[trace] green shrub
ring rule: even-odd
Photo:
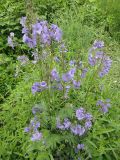
[[[73,159],[71,158],[78,159],[79,157],[89,159],[118,159],[119,157],[119,141],[115,140],[119,137],[119,117],[114,114],[120,110],[116,107],[119,101],[117,101],[119,94],[115,95],[114,91],[111,87],[112,81],[109,82],[108,79],[103,78],[99,78],[98,74],[101,69],[102,61],[92,68],[86,60],[87,54],[79,54],[79,46],[76,53],[75,46],[71,47],[74,41],[79,42],[75,39],[71,40],[69,51],[66,53],[64,46],[61,53],[61,44],[63,44],[62,39],[60,42],[53,38],[50,46],[46,41],[42,41],[45,47],[36,45],[28,52],[36,51],[36,47],[38,47],[37,53],[40,57],[35,64],[31,60],[27,61],[24,65],[19,63],[17,64],[22,72],[22,80],[12,92],[7,101],[2,105],[1,120],[1,140],[2,138],[1,145],[2,146],[1,153],[1,158],[3,159],[37,159],[41,160],[46,159]],[[72,134],[74,133],[71,128],[67,130],[63,130],[59,128],[56,119],[60,117],[61,123],[64,122],[65,118],[68,118],[73,125],[78,124],[84,125],[84,122],[80,123],[76,118],[75,113],[81,106],[93,116],[92,121],[92,128],[86,132],[83,136],[79,136]],[[60,77],[63,77],[65,72],[70,71],[71,67],[68,64],[71,59],[76,60],[76,64],[72,68],[76,67],[76,74],[74,78],[78,81],[81,80],[81,86],[78,85],[77,89],[73,87],[72,80],[68,82],[62,78],[58,81],[53,79],[55,78],[50,75],[52,69],[56,68],[59,73]],[[41,125],[39,131],[43,135],[37,142],[31,141],[33,136],[35,131],[32,129],[28,136],[24,132],[24,128],[33,122],[33,116],[35,120],[40,121]],[[96,105],[97,100],[104,100],[109,97],[110,98],[112,107],[110,108],[108,113],[102,113]],[[89,71],[84,79],[80,78],[80,75],[85,67],[87,67]],[[47,88],[36,88],[36,85],[41,84],[40,81],[47,81]],[[78,143],[84,143],[85,147],[84,150],[76,151],[76,147]],[[62,83],[62,91],[58,91],[54,88],[57,84],[55,83]],[[31,112],[37,105],[38,113],[31,114]],[[95,56],[98,50],[99,49],[91,48]],[[86,48],[91,41],[85,37],[86,43],[87,43]],[[60,61],[60,62],[54,60],[54,56],[58,56]],[[68,93],[67,86],[69,84],[71,88]],[[25,41],[28,46],[31,41]],[[88,49],[84,48],[84,53],[86,53]],[[82,67],[78,64],[82,60]],[[42,38],[43,31],[39,34]],[[108,51],[107,46],[103,51]],[[74,30],[74,22],[71,29]],[[45,22],[46,27],[50,26]],[[72,33],[70,37],[75,36]],[[38,39],[38,45],[41,41]],[[47,55],[43,54],[47,51]],[[98,43],[103,44],[103,41]],[[29,140],[30,136],[31,140]]]
[[[3,102],[6,97],[6,91],[9,96],[1,106],[1,110],[0,114],[1,120],[0,124],[1,128],[0,132],[1,136],[1,145],[0,155],[2,160],[11,160],[18,159],[22,160],[27,159],[34,160],[32,159],[42,160],[73,159],[78,160],[79,155],[83,159],[108,160],[119,159],[120,153],[119,149],[120,147],[120,131],[119,118],[120,111],[119,106],[120,102],[119,98],[120,94],[119,89],[119,47],[117,42],[113,41],[104,30],[106,24],[103,24],[106,17],[100,15],[101,13],[94,4],[95,0],[90,0],[90,3],[83,1],[66,1],[36,1],[33,2],[36,7],[40,3],[42,10],[36,9],[37,14],[41,14],[40,17],[45,19],[47,18],[51,22],[53,21],[59,24],[63,30],[64,34],[64,41],[67,46],[66,46],[69,50],[63,57],[59,50],[59,45],[57,46],[55,42],[47,48],[38,48],[41,60],[34,65],[32,61],[32,51],[37,51],[34,49],[29,49],[26,45],[24,54],[28,54],[30,58],[29,62],[22,66],[20,62],[16,62],[16,56],[21,54],[20,50],[19,48],[16,52],[17,46],[14,51],[16,55],[12,54],[9,58],[2,54],[0,62],[1,66],[0,70],[2,74],[0,77],[1,97],[0,97]],[[89,67],[89,71],[79,90],[72,89],[69,93],[69,98],[65,98],[63,92],[55,91],[50,88],[50,86],[44,91],[33,95],[31,92],[31,88],[34,82],[46,81],[51,85],[50,76],[50,71],[55,67],[62,74],[69,70],[68,61],[75,59],[78,61],[83,61],[83,67]],[[108,43],[103,51],[113,58],[113,62],[112,69],[108,78],[99,79],[94,73],[97,68],[92,69],[87,63],[88,55],[88,50],[90,45],[94,39],[101,39]],[[82,137],[74,136],[71,132],[59,130],[56,126],[56,117],[60,117],[61,121],[68,117],[72,122],[76,123],[78,122],[75,118],[75,110],[82,106],[93,115],[92,128]],[[32,108],[37,106],[40,110],[40,114],[36,114],[36,116],[40,121],[41,125],[39,131],[42,132],[43,138],[39,141],[33,142],[29,139],[31,135],[24,134],[24,128],[29,125],[30,122],[34,115],[31,112]],[[99,99],[105,99],[109,97],[111,100],[111,107],[107,114],[102,114],[96,106],[96,101]],[[84,143],[85,149],[75,154],[75,148],[78,143]],[[44,61],[42,54],[44,50],[50,53]],[[63,62],[57,63],[53,60],[55,55]],[[15,79],[16,69],[19,69]],[[30,15],[30,8],[28,8],[28,15]],[[65,57],[65,65],[63,65],[64,61]],[[80,69],[77,73],[81,73]],[[30,16],[29,21],[32,20]]]
[[[0,73],[1,71],[0,78],[0,89],[1,87],[0,92],[0,102],[3,102],[7,96],[11,93],[12,90],[15,86],[17,82],[17,78],[14,77],[15,71],[15,65],[16,64],[12,63],[12,58],[8,57],[4,54],[1,54],[0,57]]]

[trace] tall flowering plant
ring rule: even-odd
[[[103,50],[104,46],[104,41],[95,40],[93,44],[88,53],[88,60],[85,62],[81,61],[80,55],[75,54],[74,59],[69,56],[69,52],[66,47],[62,37],[62,31],[57,25],[53,24],[49,25],[47,21],[38,21],[31,26],[31,30],[27,28],[26,21],[26,17],[22,17],[20,22],[22,26],[23,41],[30,49],[33,58],[34,59],[30,60],[24,55],[17,58],[21,65],[27,65],[29,62],[36,66],[40,66],[39,70],[40,74],[39,81],[34,81],[32,86],[30,86],[32,95],[35,97],[39,95],[38,103],[32,108],[33,118],[31,119],[29,124],[25,127],[24,132],[29,134],[30,138],[30,145],[35,145],[39,144],[39,151],[44,153],[47,160],[50,156],[56,159],[76,159],[85,158],[87,151],[87,147],[85,143],[86,136],[91,133],[94,126],[94,122],[96,117],[93,116],[95,111],[98,115],[105,114],[109,111],[110,105],[110,100],[106,97],[100,97],[96,92],[96,87],[101,93],[101,82],[103,77],[108,74],[112,63],[111,59],[107,55]],[[14,40],[14,34],[10,32],[10,36],[8,38],[8,44],[15,50]],[[88,100],[91,95],[91,92],[95,102],[91,108],[88,107],[91,106],[88,102]],[[39,104],[40,100],[42,102]],[[44,100],[44,105],[42,104]],[[95,79],[97,82],[96,84]]]

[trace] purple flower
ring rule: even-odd
[[[108,108],[105,104],[102,108],[101,106],[101,110],[103,113],[107,113],[108,112]]]
[[[78,135],[81,136],[85,133],[85,128],[83,127],[79,128],[79,126],[77,130],[78,130]]]
[[[41,81],[43,82],[40,82],[40,86],[43,88],[46,88],[47,87],[47,83],[45,81]]]
[[[42,133],[41,133],[37,131],[37,132],[34,133],[31,138],[31,141],[36,141],[41,140],[42,136]]]
[[[76,135],[78,134],[77,126],[71,126],[71,128],[70,128],[72,133]]]
[[[95,49],[99,48],[97,49],[100,49],[104,47],[104,42],[102,41],[95,40],[93,44],[93,48]]]
[[[92,126],[92,122],[90,120],[85,122],[85,127],[86,129],[90,129]]]
[[[101,106],[101,110],[103,113],[107,113],[108,112],[108,108],[111,106],[110,102],[107,102],[107,101]]]
[[[60,119],[61,118],[57,118],[57,125],[56,126],[58,129],[65,130],[65,129],[64,125],[61,124]]]
[[[40,127],[40,122],[36,122],[35,127],[38,128]]]
[[[71,87],[72,86],[68,85],[65,87],[68,92],[69,90]]]
[[[84,148],[84,144],[78,144],[77,147],[78,150],[83,150]]]
[[[65,118],[63,124],[61,124],[60,119],[61,118],[57,118],[57,128],[62,130],[69,129],[71,125],[71,123],[68,118]]]
[[[108,57],[104,57],[103,61],[103,65],[102,69],[99,73],[99,76],[102,77],[107,74],[108,74],[108,73],[110,69],[112,64],[112,60]]]
[[[70,69],[68,73],[69,73],[69,74],[73,79],[75,72],[76,74],[76,68],[71,68],[73,69]]]
[[[40,92],[47,88],[47,83],[44,81],[40,82],[35,82],[32,87],[32,89],[31,89],[33,94],[37,93],[35,92]]]
[[[37,129],[40,125],[40,122],[37,121],[36,117],[30,121],[30,125],[33,127],[38,126]],[[36,124],[37,124],[37,125],[36,126]]]
[[[25,43],[29,43],[29,38],[26,33],[25,35],[24,33],[23,38],[23,42]]]
[[[70,74],[68,73],[66,73],[62,75],[62,80],[65,82],[70,82],[68,81],[72,80],[72,78]]]
[[[63,90],[63,87],[61,83],[58,83],[57,86],[58,91],[59,90]]]
[[[93,57],[92,51],[94,50],[90,49],[88,59],[88,61],[91,66],[95,66],[97,63],[98,62],[100,61],[98,60],[102,60],[104,56],[104,52],[100,51],[97,51]]]
[[[31,135],[32,133],[31,139],[32,141],[36,141],[41,139],[42,137],[42,133],[39,132],[38,129],[40,127],[40,123],[37,119],[37,117],[34,117],[30,122],[29,127],[27,127],[23,130],[26,132],[30,132]]]
[[[26,35],[25,33],[23,36],[23,42],[27,44],[30,48],[34,48],[36,45],[36,39],[34,37],[33,39],[28,37],[27,33]]]
[[[59,75],[57,71],[55,70],[57,69],[53,69],[51,72],[52,79],[58,81],[60,81]]]
[[[33,34],[36,35],[36,34],[40,35],[41,43],[43,43],[45,45],[50,45],[51,41],[50,32],[48,26],[47,21],[42,21],[38,23],[36,23],[33,27]]]
[[[96,106],[103,106],[104,104],[102,100],[98,100],[96,104]]]
[[[30,127],[33,132],[36,132],[40,126],[40,122],[36,120],[38,119],[35,118],[31,120],[30,123]]]
[[[73,68],[71,69],[66,73],[62,75],[62,79],[64,82],[68,82],[72,80],[76,71],[76,68]]]
[[[42,91],[40,87],[41,86],[40,82],[35,82],[32,87],[32,93],[35,94],[37,92],[41,92]]]
[[[28,34],[29,32],[29,31],[25,26],[22,30],[23,35],[24,34]]]
[[[81,84],[79,81],[73,80],[73,84],[75,89],[79,89]]]
[[[84,108],[80,107],[82,108],[77,109],[76,112],[76,116],[78,120],[83,120],[85,117],[85,112]]]
[[[97,61],[96,60],[95,56],[94,58],[92,54],[89,54],[88,59],[88,61],[91,66],[95,66]]]
[[[85,128],[80,125],[75,125],[77,126],[71,126],[71,132],[76,135],[82,136],[85,132]]]
[[[97,51],[94,57],[91,52],[93,50],[91,50],[88,57],[89,64],[92,66],[94,66],[98,63],[96,62],[100,62],[102,65],[102,69],[99,73],[99,76],[102,77],[107,74],[108,74],[109,71],[111,67],[112,61],[109,57],[104,55],[104,52],[100,51]],[[102,48],[102,47],[104,43],[100,42],[96,42],[95,44],[97,45],[94,45],[98,48]]]
[[[26,132],[30,132],[33,133],[33,134],[38,132],[38,128],[40,127],[40,123],[41,122],[37,121],[36,117],[30,121],[29,127],[27,127],[23,130]]]
[[[85,78],[86,74],[88,71],[87,67],[86,69],[85,67],[82,71],[81,76],[81,78]]]
[[[36,35],[36,34],[41,35],[43,28],[41,24],[42,23],[37,23],[33,25],[33,34]]]
[[[51,41],[49,34],[45,33],[42,33],[41,37],[42,41],[43,44],[50,45]]]
[[[46,45],[50,45],[51,43],[51,39],[52,39],[58,42],[61,41],[62,36],[62,32],[58,27],[58,26],[53,24],[49,27],[48,23],[46,22],[48,21],[41,21],[37,22],[33,25],[32,26],[32,33],[29,35],[31,35],[29,38],[28,34],[29,30],[26,27],[26,17],[22,17],[20,23],[23,26],[22,33],[24,33],[23,40],[23,42],[27,44],[30,48],[32,48],[36,47],[38,41],[38,43],[41,43],[45,46]]]
[[[48,34],[49,32],[48,24],[47,21],[41,21],[40,23],[42,26],[42,33],[44,33]]]
[[[66,119],[65,117],[64,122],[63,124],[65,129],[69,129],[71,125],[71,123],[67,117]]]
[[[74,66],[76,61],[75,60],[71,60],[69,63],[70,66]]]
[[[103,113],[107,113],[108,112],[108,108],[111,106],[109,101],[108,103],[107,100],[104,102],[102,100],[98,100],[96,104],[96,106],[100,106],[101,108],[100,109]]]
[[[30,128],[28,127],[27,126],[24,130],[24,132],[30,132]]]
[[[50,28],[50,33],[51,39],[52,37],[55,41],[60,42],[62,38],[62,31],[61,31],[59,27],[58,29],[58,26],[54,24],[52,24]]]
[[[90,113],[86,113],[85,115],[85,119],[88,120],[92,120],[92,115]]]

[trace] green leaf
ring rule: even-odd
[[[37,160],[50,160],[49,155],[47,152],[43,152],[39,153],[39,154],[36,159]]]
[[[97,131],[96,134],[97,135],[106,134],[114,131],[116,129],[102,129],[101,127],[101,130]]]
[[[86,141],[93,146],[95,148],[97,148],[97,146],[95,145],[96,144],[89,140]]]
[[[95,2],[97,0],[89,0],[89,2]]]

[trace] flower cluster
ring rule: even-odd
[[[57,128],[62,130],[66,130],[67,129],[68,131],[69,127],[70,129],[71,123],[68,118],[65,118],[63,124],[61,124],[60,119],[61,118],[57,118]]]
[[[103,65],[102,69],[99,73],[99,76],[102,77],[107,74],[108,74],[108,73],[110,69],[112,64],[112,60],[107,56],[104,56],[103,61]]]
[[[40,82],[36,82],[33,84],[32,89],[31,89],[33,94],[35,94],[37,92],[41,92],[46,89],[47,89],[47,83],[44,81]]]
[[[59,74],[58,73],[56,69],[54,68],[51,72],[51,81],[55,81],[59,82],[60,80]]]
[[[104,42],[102,41],[95,40],[93,44],[93,49],[100,49],[104,47]]]
[[[103,51],[98,51],[98,49],[102,49],[104,46],[104,42],[102,41],[98,41],[96,40],[93,45],[93,46],[90,50],[89,52],[88,61],[91,66],[95,66],[95,65],[99,64],[99,65],[101,69],[100,73],[99,71],[99,76],[102,77],[107,74],[108,74],[109,71],[111,67],[112,61],[108,56],[107,57]],[[94,56],[92,52],[96,52],[94,54]]]
[[[52,40],[58,42],[60,42],[62,38],[62,32],[60,28],[56,25],[55,24],[51,24],[51,26],[48,25],[47,21],[40,21],[36,22],[33,26],[32,24],[32,31],[29,31],[29,30],[26,25],[26,17],[22,17],[20,23],[22,26],[23,27],[22,32],[24,34],[23,37],[23,42],[27,44],[30,48],[33,48],[37,46],[37,44],[50,45],[52,41]]]
[[[57,123],[56,127],[61,130],[67,130],[69,129],[74,135],[78,135],[80,136],[84,135],[86,131],[90,129],[92,126],[92,115],[90,113],[86,113],[84,109],[85,108],[80,107],[82,108],[77,109],[76,112],[76,117],[79,123],[80,122],[85,123],[84,126],[80,124],[75,124],[75,125],[71,122],[70,121],[68,118],[64,119],[63,123],[61,125],[60,118],[57,118]]]
[[[41,140],[42,136],[42,133],[38,131],[39,126],[40,128],[40,123],[37,119],[36,117],[30,121],[30,125],[24,129],[24,131],[31,134],[31,139],[32,141],[36,141]]]
[[[62,76],[62,80],[65,82],[68,82],[72,80],[73,80],[75,72],[76,72],[76,68],[74,68],[70,69],[66,74],[65,72]]]
[[[76,124],[76,125],[71,126],[71,131],[74,135],[78,135],[81,136],[85,134],[85,127],[81,126],[80,124]]]
[[[101,101],[103,100],[98,100],[96,104],[96,106],[100,106],[100,111],[104,112],[102,113],[107,113],[108,112],[108,108],[111,106],[109,98],[108,100],[107,98],[105,102]]]
[[[67,72],[62,74],[62,75],[61,77],[56,69],[55,67],[53,70],[52,70],[50,75],[51,79],[51,88],[53,88],[59,90],[63,90],[63,82],[64,84],[64,88],[66,89],[64,97],[65,96],[66,98],[68,93],[70,89],[70,88],[79,89],[81,84],[81,82],[74,79],[76,71],[76,70],[75,66],[74,68],[72,68]],[[47,85],[48,84],[44,81],[42,82],[35,82],[32,87],[32,91],[33,95],[34,93],[43,91],[43,90],[48,88]]]
[[[51,78],[52,84],[54,81],[54,88],[60,88],[61,91],[63,89],[62,84],[64,84],[64,88],[66,89],[65,96],[65,98],[68,93],[70,89],[70,88],[79,89],[81,85],[81,83],[80,79],[77,78],[79,80],[76,80],[76,78],[75,74],[76,74],[78,68],[76,67],[75,62],[76,61],[71,60],[73,61],[69,61],[71,62],[69,63],[71,67],[67,72],[62,74],[61,76],[56,69],[55,67],[51,72]],[[86,74],[88,70],[87,68],[83,68],[80,75],[81,78],[85,78]],[[80,71],[80,70],[78,71],[79,73]],[[62,87],[59,87],[60,86]]]

